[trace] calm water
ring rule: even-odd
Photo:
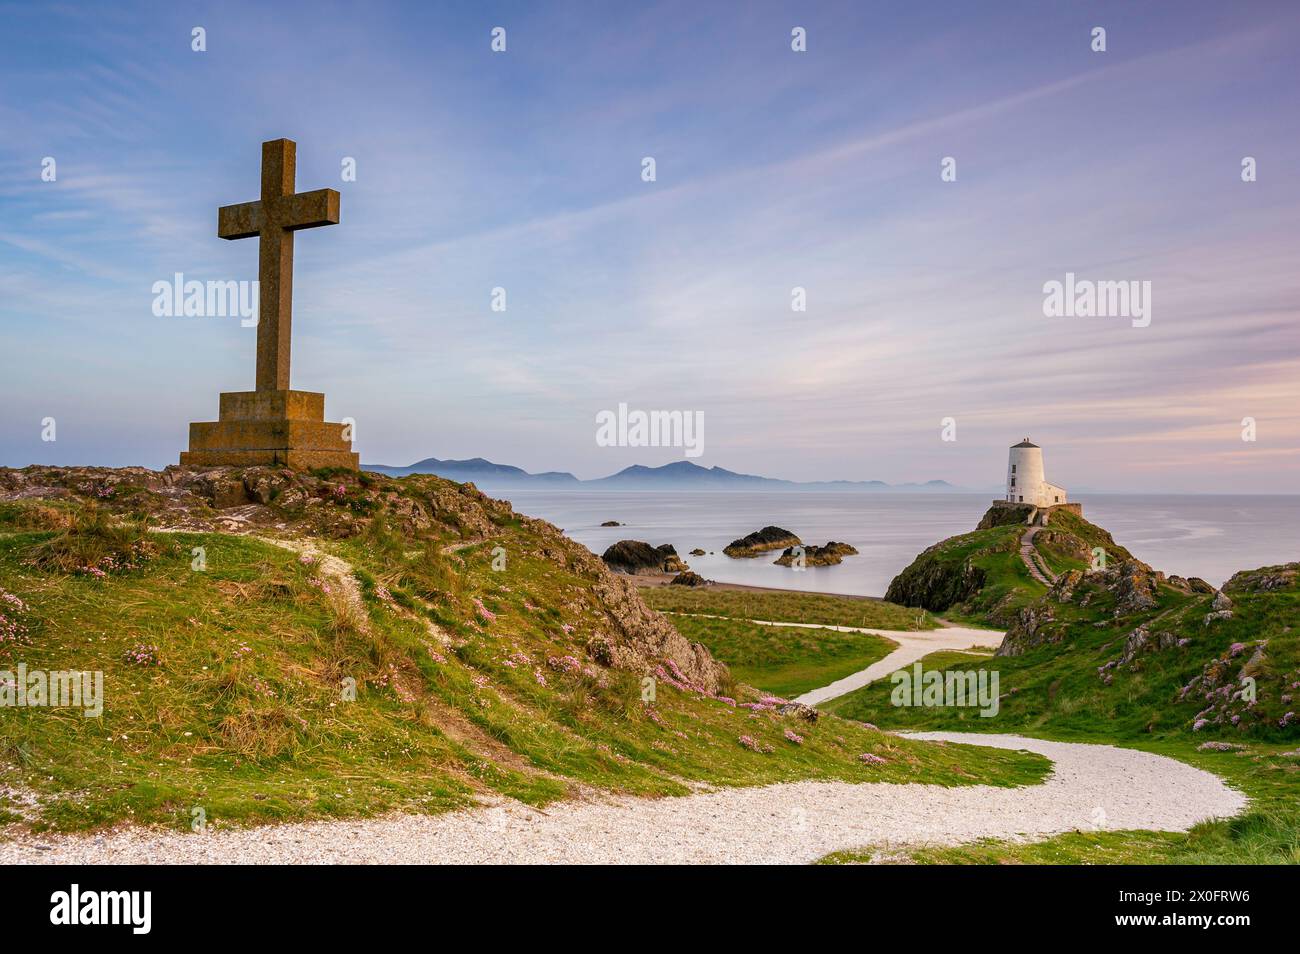
[[[508,496],[518,511],[550,521],[597,554],[619,539],[641,539],[653,545],[671,542],[692,568],[708,579],[772,587],[881,596],[894,576],[923,549],[946,537],[973,529],[990,503],[983,495],[816,493],[637,493],[516,491],[492,496]],[[1218,586],[1239,569],[1300,560],[1300,496],[1152,496],[1100,495],[1080,497],[1087,518],[1103,527],[1141,559],[1166,573],[1201,577]],[[796,570],[772,565],[777,554],[736,561],[720,553],[728,542],[770,523],[793,531],[807,544],[823,544],[832,539],[851,543],[862,553],[836,566]],[[627,526],[602,528],[600,522],[616,519]],[[699,547],[712,555],[691,558],[689,550]]]

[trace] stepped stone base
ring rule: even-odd
[[[351,441],[343,437],[343,424],[324,422],[324,397],[323,393],[290,390],[230,392],[220,394],[219,421],[190,423],[190,449],[179,456],[182,466],[243,466],[264,465],[306,469],[329,467],[359,468],[359,455],[351,450]]]

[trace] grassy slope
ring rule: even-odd
[[[645,706],[637,674],[593,665],[581,648],[593,625],[589,580],[536,554],[554,543],[517,519],[499,520],[493,540],[458,547],[455,527],[443,526],[417,540],[376,523],[362,536],[318,545],[354,563],[364,597],[359,609],[348,604],[328,578],[281,547],[223,534],[148,534],[160,552],[138,569],[109,572],[105,580],[27,565],[36,548],[62,536],[32,528],[75,506],[0,504],[0,588],[27,602],[25,641],[0,645],[0,666],[104,672],[106,703],[100,719],[56,708],[0,710],[0,780],[35,792],[42,804],[36,813],[11,802],[0,806],[0,821],[22,813],[35,828],[77,829],[126,820],[188,827],[193,807],[203,807],[211,824],[443,810],[495,791],[538,805],[565,795],[576,782],[647,795],[686,794],[692,781],[751,784],[810,778],[1022,785],[1041,778],[1046,762],[1017,753],[937,747],[901,740],[831,717],[812,724],[770,712],[754,712],[658,682],[656,705]],[[139,644],[156,645],[160,666],[141,666],[126,659]],[[511,554],[507,573],[491,571],[492,547],[499,542]],[[881,754],[889,764],[869,768],[856,759],[863,751]],[[205,547],[207,570],[191,570],[191,549]],[[339,682],[356,679],[356,701],[344,701]],[[771,751],[753,753],[738,742],[744,734]],[[366,510],[350,492],[337,506]],[[802,745],[784,739],[787,727],[804,736]],[[565,656],[577,657],[577,671],[566,672]]]
[[[735,678],[745,683],[784,697],[792,698],[863,669],[887,655],[898,645],[886,638],[870,634],[841,632],[823,629],[763,626],[741,620],[673,616],[673,623],[685,637],[702,643],[718,658],[728,663]]]
[[[1040,645],[1019,656],[993,658],[976,667],[999,671],[1003,699],[997,719],[984,719],[966,708],[895,708],[890,705],[888,683],[880,682],[828,702],[823,708],[846,717],[910,728],[988,730],[987,722],[1061,736],[1131,739],[1186,737],[1207,700],[1195,692],[1180,700],[1180,690],[1199,674],[1207,660],[1226,656],[1233,644],[1268,639],[1267,659],[1258,675],[1261,692],[1257,709],[1268,714],[1267,723],[1279,719],[1290,706],[1281,699],[1291,681],[1300,677],[1300,592],[1235,595],[1235,618],[1204,625],[1210,596],[1186,596],[1162,589],[1159,607],[1150,613],[1114,619],[1101,599],[1084,608],[1065,603],[1057,608],[1058,620],[1068,621],[1068,635],[1062,642]],[[1159,618],[1152,628],[1188,641],[1185,645],[1139,655],[1133,664],[1111,669],[1112,683],[1105,683],[1099,669],[1120,656],[1127,636],[1143,618]],[[1279,741],[1298,738],[1295,729],[1259,727],[1260,738]],[[1208,728],[1197,735],[1237,739],[1238,732]]]
[[[747,591],[666,586],[644,588],[641,593],[648,605],[663,612],[707,614],[741,619],[812,623],[910,631],[934,629],[940,626],[930,613],[878,600],[860,599],[823,594],[773,591]]]
[[[1112,832],[1070,834],[1032,845],[999,842],[911,853],[915,860],[933,862],[1254,862],[1295,863],[1300,855],[1300,759],[1282,753],[1295,749],[1300,729],[1278,726],[1278,719],[1296,703],[1285,698],[1300,678],[1300,589],[1264,593],[1233,592],[1234,618],[1204,624],[1211,598],[1161,587],[1157,609],[1121,619],[1113,618],[1114,601],[1102,594],[1085,606],[1055,603],[1053,610],[1066,632],[1063,641],[1039,646],[1020,656],[971,661],[926,660],[927,667],[998,670],[1003,698],[999,715],[983,719],[971,708],[894,708],[890,703],[890,683],[882,681],[824,704],[822,709],[891,728],[1016,732],[1071,741],[1104,741],[1168,754],[1219,773],[1254,799],[1250,810],[1238,819],[1203,824],[1188,834]],[[1256,709],[1262,715],[1245,734],[1229,726],[1208,725],[1198,733],[1191,727],[1207,701],[1199,692],[1179,697],[1210,659],[1234,660],[1233,670],[1249,655],[1233,656],[1232,645],[1268,640],[1264,661],[1252,669],[1261,691]],[[1153,632],[1169,632],[1187,643],[1139,655],[1131,664],[1107,669],[1112,681],[1107,684],[1100,669],[1120,656],[1126,635],[1145,620]],[[1052,524],[1106,549],[1109,558],[1129,556],[1105,532],[1072,515],[1062,514]],[[1207,736],[1245,744],[1242,753],[1199,752],[1195,745]],[[1061,551],[1046,556],[1055,569],[1082,569],[1082,562]],[[992,606],[983,592],[967,605]],[[828,861],[862,860],[866,855],[850,853]],[[1021,606],[1036,597],[1030,590]]]
[[[999,625],[1015,610],[1043,593],[1046,588],[1033,580],[1018,554],[1019,539],[1025,528],[1013,525],[977,530],[947,539],[922,553],[891,585],[888,597],[912,605],[927,605],[952,620],[975,625]],[[967,594],[964,582],[968,567],[983,580],[977,591]],[[918,592],[943,594],[938,600],[915,599]],[[995,617],[989,615],[996,607],[1003,611]]]

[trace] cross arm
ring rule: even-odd
[[[264,209],[261,202],[255,201],[220,208],[218,219],[218,237],[229,240],[242,239],[258,235],[265,221]]]
[[[286,196],[279,200],[276,218],[281,222],[284,228],[295,230],[339,224],[340,193],[332,189],[322,189],[313,191]]]

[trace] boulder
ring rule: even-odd
[[[778,714],[785,715],[791,715],[811,723],[817,722],[820,714],[818,710],[808,705],[796,702],[786,702],[777,707]]]
[[[1116,596],[1115,616],[1122,616],[1149,611],[1157,606],[1157,586],[1160,576],[1147,565],[1135,560],[1125,560],[1112,569],[1104,570],[1103,585]]]
[[[789,531],[770,525],[734,541],[726,546],[723,551],[725,555],[735,558],[750,558],[772,550],[801,545],[799,537]]]
[[[671,585],[675,585],[695,587],[708,585],[710,582],[698,574],[692,571],[687,570],[674,577],[671,581]]]
[[[630,574],[662,572],[664,557],[657,549],[642,541],[630,540],[623,540],[611,545],[605,550],[601,558],[611,569]]]
[[[803,548],[803,558],[805,566],[821,566],[838,565],[841,561],[843,556],[859,554],[856,548],[846,543],[831,541],[823,546],[812,545]],[[790,547],[785,549],[780,557],[776,560],[774,564],[788,567],[796,565],[796,547]]]

